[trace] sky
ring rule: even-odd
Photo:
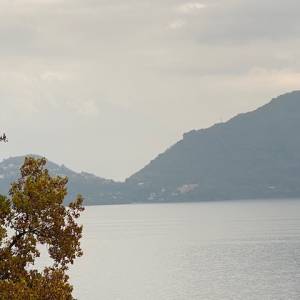
[[[168,0],[0,0],[0,131],[7,134],[10,143],[1,145],[0,160],[7,157],[32,153],[42,155],[59,164],[63,164],[76,171],[86,171],[102,177],[123,180],[137,171],[158,155],[180,139],[185,132],[210,126],[215,123],[227,120],[236,114],[254,109],[268,102],[276,96],[300,88],[300,62],[299,58],[300,40],[300,0],[204,0],[200,1]]]

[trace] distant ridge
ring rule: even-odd
[[[61,172],[70,177],[70,197],[79,192],[86,196],[89,204],[106,204],[140,202],[176,202],[242,199],[283,198],[300,198],[300,91],[295,91],[280,96],[254,111],[238,115],[227,122],[218,124],[206,129],[194,130],[184,134],[183,139],[158,156],[146,166],[130,177],[123,183],[118,183],[82,173],[77,173],[49,162],[55,172]],[[2,167],[11,164],[20,165],[20,158],[13,158],[0,163],[0,192],[6,191],[9,180],[13,180],[16,169]]]
[[[136,189],[140,196],[145,195],[156,201],[187,201],[216,200],[254,198],[273,198],[300,197],[300,90],[279,96],[267,104],[254,111],[238,115],[225,123],[217,124],[207,129],[195,130],[185,134],[183,139],[159,156],[148,165],[128,179],[126,183]]]
[[[119,185],[111,180],[107,180],[85,172],[77,173],[68,168],[61,164],[61,166],[50,161],[47,162],[47,167],[50,173],[53,175],[67,176],[69,180],[68,185],[68,194],[66,198],[66,202],[73,200],[78,193],[82,194],[84,196],[86,205],[103,204],[109,204],[114,202],[110,200],[110,203],[101,202],[98,200],[103,198],[101,196],[104,190],[104,193],[109,185],[109,190],[115,185]],[[7,194],[10,187],[10,184],[18,178],[20,174],[19,170],[24,161],[25,156],[20,156],[16,157],[11,157],[0,162],[0,194]],[[38,155],[30,154],[26,156],[41,157]]]

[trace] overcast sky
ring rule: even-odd
[[[300,88],[300,62],[299,58],[300,40],[300,0],[204,0],[200,1],[168,0],[0,0],[0,130],[6,132],[10,143],[1,145],[0,158],[31,153],[40,154],[57,163],[64,164],[77,171],[84,170],[103,177],[121,180],[129,176],[182,137],[184,132],[209,126],[217,122],[224,121],[238,113],[254,109],[277,95]]]

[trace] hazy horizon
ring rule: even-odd
[[[2,43],[0,51],[0,93],[2,108],[0,112],[0,132],[6,132],[10,142],[1,146],[0,160],[7,157],[32,153],[46,156],[49,160],[66,166],[76,171],[86,171],[102,177],[122,180],[141,168],[160,153],[179,140],[184,132],[210,126],[221,121],[225,121],[237,114],[255,109],[281,94],[299,89],[300,75],[300,65],[298,57],[300,25],[298,14],[300,1],[288,0],[283,5],[270,0],[257,1],[215,0],[191,1],[177,0],[155,1],[57,0],[5,0],[0,2],[0,36]]]

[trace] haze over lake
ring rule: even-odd
[[[75,289],[74,294],[78,299],[92,300],[96,299],[115,300],[170,300],[191,299],[224,300],[228,299],[259,300],[263,299],[282,300],[295,300],[300,298],[300,200],[294,200],[252,200],[250,201],[208,202],[185,204],[152,204],[87,207],[82,219],[84,226],[83,244],[85,255],[76,262],[70,274]]]

